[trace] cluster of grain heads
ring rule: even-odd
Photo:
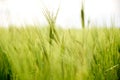
[[[0,80],[52,80],[118,80],[120,79],[119,74],[120,76],[120,36],[118,35],[120,31],[116,29],[90,29],[88,34],[88,38],[82,44],[82,39],[83,29],[79,30],[76,30],[72,29],[68,31],[69,30],[63,30],[59,29],[59,30],[56,29],[59,34],[60,41],[59,44],[53,43],[51,46],[51,55],[49,52],[49,39],[48,35],[49,33],[47,28],[37,28],[33,27],[19,28],[19,29],[14,27],[13,29],[12,27],[8,29],[0,29]],[[85,34],[87,34],[87,30],[85,29],[84,28]]]
[[[49,29],[50,27],[49,32],[49,36],[50,40],[49,41],[51,45],[53,39],[56,43],[59,43],[59,37],[57,32],[55,28],[56,24],[55,26],[56,22],[56,20],[59,12],[60,6],[58,8],[56,13],[55,14],[48,9],[48,8],[44,6],[44,8],[42,8],[42,12],[45,17],[45,18],[47,21],[49,25]]]
[[[97,29],[93,31],[91,31],[92,33],[93,45],[92,45],[93,47],[92,51],[93,59],[91,66],[91,73],[89,74],[93,74],[91,75],[95,77],[92,77],[96,80],[118,80],[117,71],[117,70],[119,66],[119,56],[118,52],[117,45],[119,42],[118,43],[117,39],[119,40],[120,38],[117,38],[118,31],[117,33],[116,30],[111,29]],[[105,30],[105,32],[103,31]],[[115,76],[112,76],[113,75]]]

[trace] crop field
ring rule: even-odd
[[[62,29],[57,27],[51,30],[51,28],[49,27],[44,27],[42,28],[38,27],[34,27],[30,26],[32,27],[19,27],[21,28],[14,27],[4,28],[0,27],[0,80],[120,80],[120,29],[112,27],[113,28],[92,28],[86,29],[88,28],[80,29]]]

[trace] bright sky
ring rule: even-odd
[[[71,27],[75,27],[77,28],[81,26],[80,17],[81,0],[0,0],[0,25],[7,26],[10,24],[18,25],[31,24],[31,25],[38,24],[42,25],[47,23],[41,11],[41,7],[46,6],[51,12],[55,12],[57,10],[59,3],[61,4],[60,7],[60,9],[57,20],[57,24],[60,25],[65,28]],[[90,20],[90,23],[92,24],[94,24],[92,23],[101,25],[103,24],[110,25],[111,21],[114,21],[117,26],[120,26],[120,0],[85,0],[85,11],[86,23],[87,25],[87,21]]]

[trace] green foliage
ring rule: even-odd
[[[83,29],[77,30],[73,29],[65,30],[58,28],[55,29],[59,38],[59,42],[56,43],[55,38],[52,42],[52,45],[50,45],[49,40],[49,28],[29,27],[22,28],[11,27],[9,28],[0,28],[0,80],[118,80],[120,71],[120,34],[119,36],[120,30],[116,28],[97,28],[86,29],[82,30]],[[84,38],[83,36],[84,33]]]

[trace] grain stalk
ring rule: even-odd
[[[83,31],[83,36],[82,34],[83,38],[82,36],[83,40],[82,38],[83,43],[82,41],[83,45],[83,49],[84,48],[85,38],[85,28],[84,30],[85,26],[85,21],[84,17],[85,19],[84,7],[84,2],[86,1],[82,0],[82,4],[80,12],[81,14],[81,23]]]
[[[53,40],[57,43],[59,43],[59,37],[57,32],[55,28],[55,26],[58,15],[60,7],[60,4],[55,14],[52,12],[46,7],[42,8],[42,12],[49,25],[50,29],[49,27],[49,43],[52,44],[52,40]]]
[[[84,6],[84,2],[83,1],[85,0],[82,0],[82,5],[81,10],[80,14],[81,12],[81,20],[82,28],[85,28],[85,19]]]
[[[55,26],[56,22],[56,21],[60,7],[60,5],[58,8],[55,14],[48,9],[48,8],[44,6],[44,8],[42,8],[42,12],[49,25],[49,53],[50,55],[48,56],[52,56],[52,48],[51,44],[52,46],[52,41],[55,41],[58,45],[59,43],[59,37],[57,32],[55,28],[56,24]],[[49,66],[49,69],[48,69],[50,73],[52,73],[52,68],[53,67]],[[52,74],[50,74],[51,80],[53,78],[52,75]],[[51,64],[50,62],[49,64]]]
[[[105,72],[111,71],[112,70],[119,66],[119,64],[117,64],[113,66],[106,70]]]

